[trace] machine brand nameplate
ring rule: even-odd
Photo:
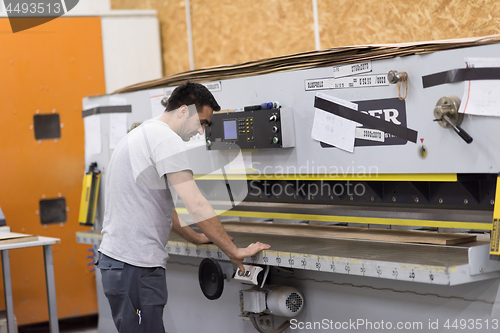
[[[405,101],[397,98],[390,98],[392,99],[369,100],[352,102],[358,104],[358,111],[389,122],[399,126],[407,127],[406,106]],[[357,133],[355,141],[355,146],[376,146],[399,145],[404,145],[408,142],[406,140],[395,136],[366,126],[357,127]],[[321,142],[321,147],[326,148],[332,148],[334,146]]]

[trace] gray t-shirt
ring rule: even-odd
[[[114,151],[106,172],[105,203],[105,210],[102,233],[103,238],[99,251],[110,257],[135,266],[144,267],[161,267],[166,268],[168,257],[166,246],[170,235],[172,215],[175,208],[174,204],[175,192],[168,184],[165,174],[186,170],[190,170],[185,144],[179,136],[165,123],[155,119],[151,119],[129,133],[118,145]]]

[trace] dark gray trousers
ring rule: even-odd
[[[99,252],[99,258],[95,265],[101,270],[103,288],[110,305],[114,322],[116,327],[120,333],[164,333],[163,318],[163,313],[164,307],[167,301],[167,291],[165,269],[161,267],[151,268],[133,266],[111,258]]]

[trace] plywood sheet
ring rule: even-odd
[[[317,226],[286,224],[258,223],[230,222],[224,222],[224,228],[229,231],[270,234],[317,237],[326,238],[349,239],[405,243],[414,243],[444,245],[451,245],[472,242],[476,240],[476,235],[455,234],[426,232],[397,230],[377,229],[358,228],[335,226]]]
[[[25,242],[36,241],[38,240],[38,236],[34,235],[30,235],[17,233],[9,232],[0,232],[0,245],[4,245],[16,243],[21,243]]]
[[[428,53],[459,48],[491,44],[500,42],[500,34],[491,36],[439,41],[393,44],[350,46],[335,48],[327,50],[313,51],[294,54],[233,65],[226,65],[190,71],[176,74],[163,78],[133,85],[118,90],[114,93],[121,93],[154,88],[172,86],[190,80],[194,82],[206,82],[274,73],[337,65],[369,60],[377,60],[411,55]]]
[[[486,36],[500,33],[500,2],[493,0],[411,0],[407,1],[393,0],[382,1],[374,0],[351,1],[347,0],[318,0],[319,30],[322,49],[341,46],[386,43],[400,43],[470,37]],[[218,1],[190,0],[195,68],[232,64],[306,51],[314,50],[314,23],[312,11],[312,1],[292,0],[258,0],[254,1],[238,0],[224,0]],[[111,0],[111,9],[157,9],[161,28],[165,76],[189,70],[189,62],[185,8],[185,0]]]
[[[397,43],[484,36],[500,33],[500,2],[493,0],[411,0],[407,1],[393,0],[382,1],[372,0],[355,1],[345,0],[318,0],[318,6],[321,48],[328,48],[341,46],[383,43]]]
[[[380,260],[389,262],[422,265],[449,267],[468,264],[468,247],[452,247],[429,245],[394,243],[320,238],[257,233],[239,232],[228,231],[228,234],[233,237],[233,241],[236,246],[242,248],[246,247],[251,243],[260,242],[272,245],[270,251],[319,256],[332,256],[338,258],[349,258],[365,260]],[[169,241],[186,242],[181,237],[174,233],[171,233]]]
[[[257,0],[253,1],[243,0],[222,0],[218,1],[190,0],[195,68],[202,68],[219,65],[239,63],[282,55],[314,50],[313,6],[311,1],[293,0]]]

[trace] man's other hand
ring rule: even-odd
[[[231,262],[237,266],[244,274],[245,270],[245,269],[243,265],[243,261],[244,259],[253,255],[263,250],[267,250],[271,247],[269,244],[265,244],[260,242],[255,242],[257,243],[251,243],[248,247],[244,248],[237,248],[233,258],[230,258]]]

